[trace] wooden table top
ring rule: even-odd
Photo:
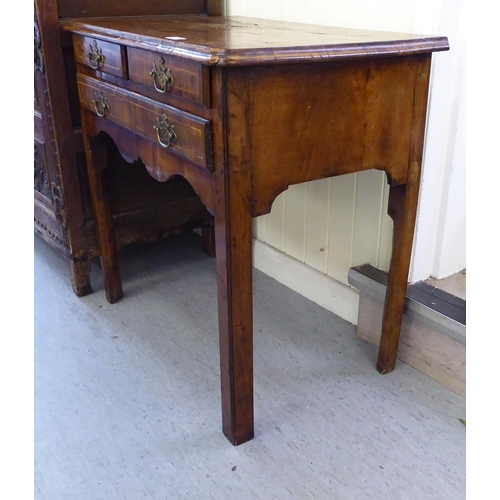
[[[321,26],[242,17],[212,17],[194,15],[158,16],[91,18],[63,20],[64,29],[104,40],[195,60],[207,65],[239,65],[323,61],[327,60],[406,55],[449,50],[448,39],[444,37]]]

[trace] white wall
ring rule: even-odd
[[[226,0],[226,14],[315,24],[430,34],[444,34],[450,38],[453,51],[435,54],[432,73],[428,134],[424,159],[423,181],[410,279],[414,281],[431,276],[442,277],[465,267],[465,170],[463,144],[464,140],[464,94],[461,76],[464,70],[463,43],[464,28],[462,22],[463,0],[335,0]],[[386,271],[391,260],[392,220],[386,215],[388,190],[384,172],[368,171],[291,187],[277,198],[269,215],[254,220],[254,232],[260,250],[254,264],[271,275],[278,265],[276,261],[282,255],[284,268],[296,269],[293,259],[303,263],[304,269],[322,273],[340,285],[347,285],[347,273],[351,266],[368,263]],[[301,286],[286,272],[274,273],[274,277],[309,297],[311,286]],[[335,305],[321,304],[342,315]],[[263,243],[276,251],[262,250]],[[272,255],[273,266],[266,260]],[[318,274],[311,272],[311,279]]]
[[[424,279],[431,275],[439,278],[447,276],[466,267],[465,244],[466,229],[465,224],[465,39],[464,0],[442,0],[436,33],[448,36],[450,43],[450,51],[436,56],[432,74],[428,124],[424,156],[422,185],[411,275],[412,280]],[[416,19],[416,32],[421,27]]]

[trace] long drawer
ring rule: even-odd
[[[153,100],[130,91],[79,73],[77,79],[81,106],[126,128],[143,137],[152,141],[171,153],[177,155],[211,171],[213,170],[212,149],[212,134],[210,121]]]

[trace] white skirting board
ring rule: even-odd
[[[255,268],[270,276],[291,289],[356,326],[358,319],[359,292],[353,288],[349,287],[305,264],[266,244],[259,240],[253,239],[253,264]]]

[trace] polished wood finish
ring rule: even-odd
[[[140,160],[151,177],[161,182],[173,182],[180,176],[187,180],[209,211],[213,213],[214,202],[213,189],[213,174],[208,170],[200,167],[176,155],[172,154],[160,146],[120,126],[105,118],[100,118],[94,113],[84,113],[85,125],[88,136],[96,136],[101,131],[106,132],[120,148],[120,153],[130,161]],[[210,228],[214,227],[207,223],[206,227]],[[110,169],[111,165],[106,166]]]
[[[102,55],[102,62],[97,62],[99,70],[123,78],[127,78],[127,61],[124,48],[117,44],[112,43],[83,36],[75,36],[74,41],[74,49],[75,61],[80,64],[91,66],[91,61],[89,55],[94,49],[94,45],[99,50]]]
[[[168,87],[167,92],[172,95],[209,106],[210,100],[209,72],[207,67],[195,62],[154,52],[139,49],[129,48],[127,52],[128,54],[129,76],[130,80],[154,88],[154,83],[150,72],[161,59],[163,66],[170,69],[174,81],[172,85]]]
[[[114,16],[135,16],[175,14],[201,14],[207,12],[207,8],[205,0],[125,0],[118,1],[90,0],[57,0],[59,13],[62,18],[89,17]],[[220,9],[221,0],[210,0],[211,7],[209,13],[214,14],[213,10]]]
[[[66,17],[144,14],[158,15],[173,14],[211,14],[221,7],[219,0],[207,4],[202,0],[187,0],[183,2],[163,0],[126,0],[119,2],[108,0],[35,0],[35,48],[34,163],[35,171],[34,194],[34,228],[37,233],[68,258],[73,288],[77,295],[82,296],[91,292],[90,273],[90,259],[100,255],[97,240],[97,228],[92,206],[84,152],[76,77],[75,55],[79,65],[91,65],[88,56],[90,46],[95,41],[102,50],[103,59],[98,67],[102,79],[128,78],[128,62],[125,48],[119,44],[94,38],[75,37],[75,48],[70,34],[60,29]],[[213,219],[189,184],[179,176],[159,185],[137,164],[131,164],[108,144],[110,166],[105,171],[110,181],[109,192],[118,249],[134,243],[153,241],[186,230],[201,226],[204,233],[204,250],[213,255]],[[204,168],[210,168],[209,148],[202,153]],[[203,101],[209,91],[203,86]]]
[[[133,87],[127,79],[108,79],[101,87],[124,97],[114,102],[116,116],[99,116],[89,110],[89,94],[84,86],[79,87],[84,110],[84,129],[89,144],[88,165],[102,235],[102,254],[109,254],[109,263],[103,263],[103,273],[109,277],[109,296],[118,297],[122,283],[115,265],[116,249],[112,240],[113,222],[106,207],[101,146],[92,143],[105,132],[126,157],[141,158],[150,174],[159,181],[181,174],[191,185],[214,216],[217,271],[223,433],[234,444],[240,444],[254,437],[253,392],[252,223],[252,217],[268,213],[275,198],[290,185],[370,169],[385,170],[390,186],[389,214],[394,220],[394,240],[377,369],[385,374],[395,367],[417,207],[431,59],[431,52],[448,49],[447,38],[381,33],[244,19],[169,16],[160,18],[72,20],[64,28],[71,32],[118,43],[150,64],[150,56],[143,48],[154,45],[156,54],[164,54],[206,66],[211,91],[210,110],[179,98],[174,103],[178,113],[190,112],[211,123],[212,172],[202,168],[192,157],[172,155],[142,132],[143,120],[128,119],[130,102],[140,102],[154,112],[163,107],[148,94],[141,96],[144,85]],[[79,82],[89,82],[89,69],[79,65]],[[98,71],[92,77],[103,79]]]
[[[121,126],[125,127],[133,132],[158,144],[157,134],[154,127],[157,123],[157,119],[165,116],[174,128],[177,137],[174,143],[164,151],[179,156],[209,170],[213,170],[211,130],[211,123],[204,119],[139,95],[89,77],[79,75],[77,79],[81,106],[91,111],[95,111],[95,106],[93,102],[95,95],[100,92],[109,107],[105,112],[106,118]]]
[[[208,15],[213,16],[221,16],[223,13],[222,2],[219,0],[206,0],[207,7],[207,11]]]
[[[430,68],[430,57],[422,59],[416,71],[410,137],[409,154],[406,183],[398,185],[393,184],[390,189],[388,213],[394,221],[393,238],[393,246],[382,324],[382,331],[377,366],[379,373],[390,373],[395,366],[399,341],[412,248],[417,210],[423,152]]]
[[[117,302],[123,295],[119,267],[115,235],[113,229],[113,223],[109,191],[106,184],[106,169],[108,165],[107,157],[106,138],[102,134],[90,138],[86,131],[85,124],[87,120],[83,119],[82,124],[88,174],[96,223],[96,227],[102,265],[107,270],[104,274],[104,282],[107,300],[111,303]],[[92,149],[89,145],[92,141]]]
[[[296,64],[268,67],[233,68],[229,73],[229,93],[236,93],[244,84],[248,91],[246,98],[251,105],[251,115],[247,121],[253,125],[247,130],[248,138],[252,145],[247,161],[253,165],[251,202],[248,208],[253,217],[268,213],[275,198],[291,185],[322,178],[370,169],[386,170],[392,185],[406,183],[413,113],[414,82],[422,59],[428,59],[429,55],[417,55],[399,59],[387,58],[364,61],[315,63],[307,65]]]
[[[308,63],[347,59],[389,57],[448,50],[447,37],[432,37],[421,35],[305,25],[297,29],[295,23],[236,17],[176,16],[152,16],[141,18],[139,26],[137,19],[132,17],[122,18],[81,19],[68,21],[66,28],[75,33],[90,34],[101,39],[114,42],[118,40],[121,45],[149,50],[153,47],[156,52],[202,62],[207,65],[232,66],[242,65],[280,64],[298,62]]]

